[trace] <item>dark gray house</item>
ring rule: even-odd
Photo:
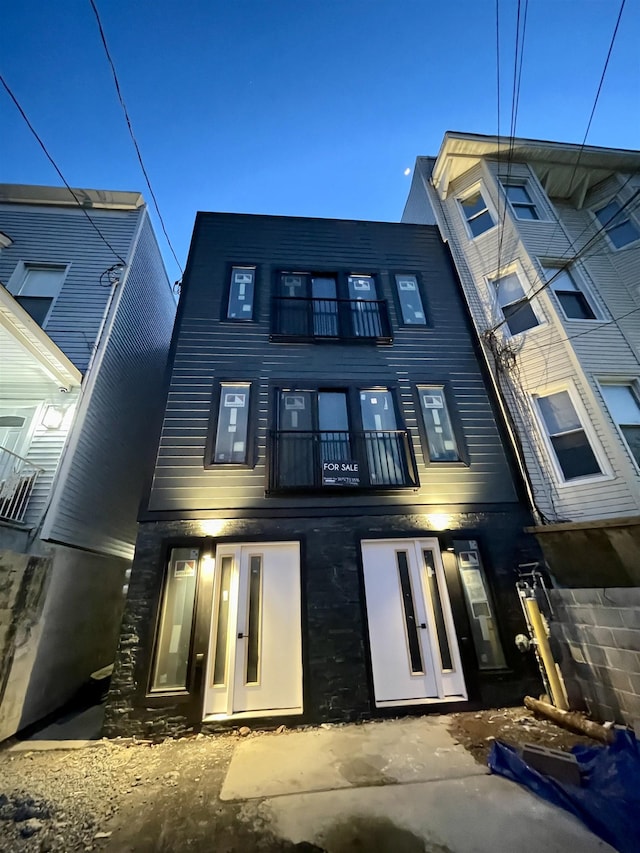
[[[366,718],[377,715],[459,708],[520,698],[524,680],[531,677],[512,642],[522,628],[513,572],[532,546],[522,530],[530,521],[450,258],[435,226],[226,214],[200,213],[197,217],[173,338],[168,396],[152,475],[143,505],[118,657],[107,712],[108,734],[177,733],[191,727],[217,728],[250,719],[257,725]]]

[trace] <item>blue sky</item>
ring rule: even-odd
[[[398,221],[411,180],[403,174],[419,154],[436,154],[445,130],[497,133],[495,0],[149,0],[96,0],[135,132],[176,253],[184,266],[196,210],[209,210]],[[23,0],[4,5],[0,33],[0,69],[72,187],[146,190],[114,88],[89,0]],[[618,12],[619,0],[529,0],[517,129],[517,135],[570,142],[582,142]],[[640,148],[640,0],[628,0],[589,137],[588,144],[629,148]],[[0,182],[59,185],[59,179],[5,93],[0,90]],[[513,0],[500,0],[501,40],[501,133],[509,133],[517,3]],[[180,274],[156,226],[171,279]]]

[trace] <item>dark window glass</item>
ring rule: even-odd
[[[230,592],[232,568],[233,560],[231,556],[223,556],[221,562],[220,575],[221,573],[218,601],[218,614],[217,619],[215,657],[213,680],[214,686],[220,686],[225,684],[227,679],[227,650]]]
[[[227,319],[253,320],[253,305],[256,268],[232,267]]]
[[[418,633],[418,627],[416,621],[414,601],[409,572],[407,553],[403,551],[396,552],[404,616],[412,673],[417,674],[423,673],[424,669]]]
[[[431,603],[433,608],[437,636],[442,669],[444,671],[451,671],[453,667],[451,654],[444,616],[443,608],[438,579],[434,562],[433,552],[424,549],[423,554]]]
[[[640,237],[640,232],[636,226],[624,210],[621,210],[621,206],[616,198],[604,207],[596,211],[595,214],[601,224],[605,229],[610,239],[616,248],[621,248],[639,239]]]
[[[364,391],[360,393],[362,419],[370,480],[372,485],[403,485],[405,478],[400,438],[397,431],[397,422],[392,393],[386,389],[377,391]]]
[[[539,218],[536,208],[525,186],[518,184],[510,184],[505,187],[506,194],[510,202],[515,214],[519,219],[538,220]]]
[[[435,462],[450,461],[458,461],[460,457],[444,395],[444,388],[436,386],[418,386],[421,410],[427,438],[430,460]]]
[[[597,460],[567,391],[561,392],[538,398],[538,404],[554,451],[565,480],[602,473]]]
[[[315,336],[324,337],[337,337],[339,333],[337,291],[335,278],[325,277],[311,277],[311,288],[313,312],[313,332]]]
[[[557,297],[567,318],[572,319],[588,320],[595,319],[595,315],[585,297],[582,293],[556,291]]]
[[[39,326],[43,326],[52,304],[53,299],[49,297],[21,296],[19,295],[14,298],[34,320]]]
[[[246,684],[258,683],[259,679],[260,639],[261,626],[260,622],[262,583],[262,558],[258,556],[250,556],[249,594],[248,635],[246,678]]]
[[[248,459],[248,421],[250,386],[246,384],[230,384],[222,383],[221,389],[217,429],[213,462],[218,463],[246,464]]]
[[[200,555],[198,549],[184,548],[173,548],[171,552],[165,584],[159,630],[156,645],[155,662],[152,681],[152,690],[173,690],[186,688],[198,564]]]
[[[506,668],[506,662],[498,633],[483,566],[476,540],[455,540],[453,544],[463,588],[465,602],[471,627],[471,631],[480,669],[485,670]]]
[[[640,405],[631,385],[627,384],[602,384],[602,391],[605,402],[614,421],[618,425],[622,432],[636,463],[640,464]]]
[[[395,278],[397,291],[401,309],[403,323],[414,325],[426,325],[426,319],[417,279],[416,275],[396,275]]]
[[[374,277],[365,275],[363,276],[348,276],[348,292],[350,303],[351,320],[354,336],[359,337],[382,337],[382,326]]]
[[[491,228],[495,224],[493,218],[488,210],[485,200],[479,191],[459,201],[473,237],[478,236]]]
[[[530,304],[526,299],[501,308],[510,332],[513,336],[539,325],[537,318]]]

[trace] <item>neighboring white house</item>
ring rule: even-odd
[[[471,314],[518,441],[541,525],[536,532],[553,568],[572,577],[589,565],[602,581],[620,571],[640,583],[640,322],[640,152],[531,140],[446,132],[438,157],[418,157],[403,222],[437,222],[457,266]]]
[[[8,736],[64,704],[93,671],[112,662],[123,603],[123,589],[136,535],[136,519],[155,408],[161,408],[162,385],[176,305],[145,204],[139,193],[74,189],[81,206],[68,189],[0,184],[0,738]]]

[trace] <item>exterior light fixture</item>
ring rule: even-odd
[[[57,430],[61,427],[64,417],[65,412],[60,408],[52,405],[48,405],[41,420],[42,425],[48,430]]]

